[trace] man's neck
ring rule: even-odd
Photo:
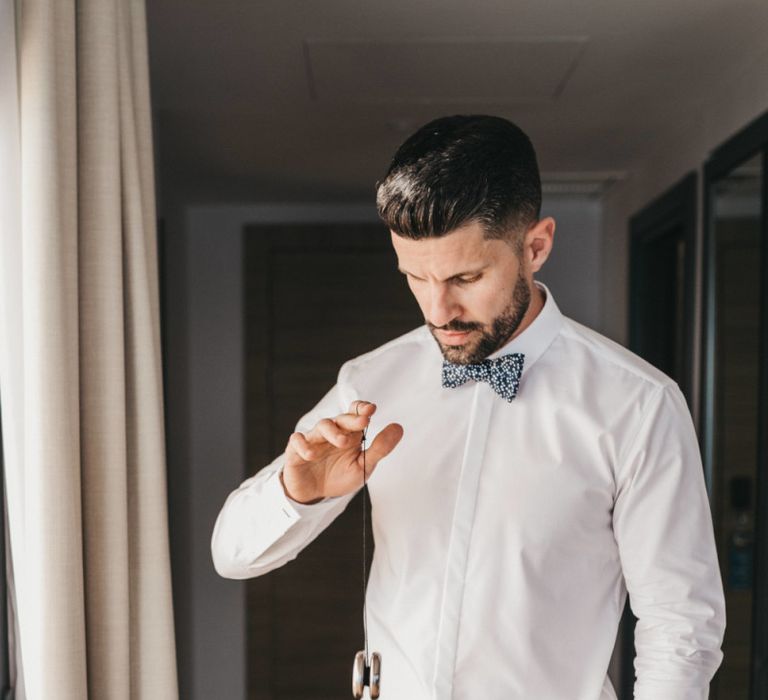
[[[544,306],[546,298],[543,290],[534,283],[532,284],[531,299],[528,309],[516,331],[510,339],[510,341],[518,336],[528,328],[539,314]]]

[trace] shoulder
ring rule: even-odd
[[[575,399],[580,421],[587,414],[596,427],[601,441],[605,440],[617,465],[625,464],[627,457],[635,447],[642,448],[651,438],[664,439],[670,429],[677,430],[679,435],[685,435],[690,445],[695,443],[695,433],[686,399],[675,380],[629,349],[594,330],[568,318],[564,318],[557,350],[552,359],[559,384],[570,389],[561,397]]]
[[[406,360],[415,360],[432,354],[436,349],[434,341],[426,326],[420,326],[374,349],[345,362],[341,369],[340,374],[349,377],[363,373],[375,373],[384,371],[391,366],[399,364]]]
[[[649,362],[619,343],[592,329],[565,316],[561,332],[561,339],[569,354],[580,356],[583,362],[594,371],[587,374],[593,377],[602,377],[607,385],[619,389],[620,385],[629,383],[641,386],[650,393],[654,393],[663,387],[678,386],[674,380]]]

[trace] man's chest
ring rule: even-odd
[[[530,406],[494,402],[490,410],[483,411],[470,403],[462,410],[445,409],[419,412],[406,416],[404,438],[396,450],[380,464],[369,483],[374,519],[393,544],[414,545],[414,536],[426,546],[445,550],[457,519],[467,520],[466,526],[476,529],[476,536],[489,538],[501,547],[550,547],[570,549],[591,538],[601,539],[611,533],[611,513],[615,494],[612,438],[598,422],[577,410],[568,410],[564,405],[543,411]]]

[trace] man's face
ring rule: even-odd
[[[392,241],[398,258],[399,268],[405,275],[427,323],[445,358],[451,362],[463,364],[480,361],[502,346],[513,336],[523,320],[531,302],[532,276],[509,243],[502,240],[485,240],[480,223],[469,223],[442,237],[411,240],[392,233]]]

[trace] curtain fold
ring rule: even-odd
[[[9,523],[24,681],[28,698],[177,698],[169,561],[157,255],[145,0],[23,0],[17,3],[19,102],[17,215],[3,215],[2,244],[3,267],[13,271],[0,280],[0,375]]]

